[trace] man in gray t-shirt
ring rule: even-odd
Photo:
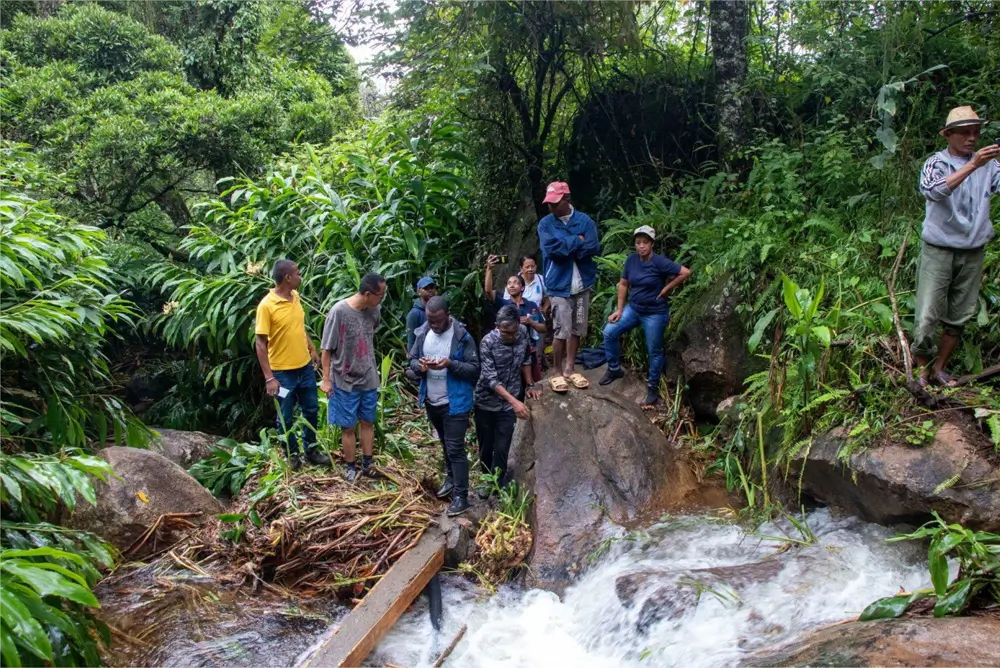
[[[350,483],[357,478],[355,428],[359,421],[363,458],[361,474],[373,476],[372,460],[379,380],[373,345],[373,334],[380,321],[380,304],[386,293],[386,282],[379,274],[369,273],[362,278],[358,293],[336,303],[327,315],[321,340],[323,378],[321,389],[328,395],[328,418],[330,423],[341,427],[343,453],[347,464],[346,477]]]

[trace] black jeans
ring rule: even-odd
[[[447,477],[452,480],[454,487],[453,498],[468,498],[468,459],[465,447],[465,437],[469,424],[469,412],[456,415],[449,415],[449,405],[434,406],[426,402],[426,409],[429,420],[438,433],[442,446]]]
[[[475,424],[479,449],[480,465],[484,473],[492,473],[499,468],[499,478],[498,482],[502,485],[506,483],[508,457],[516,421],[516,417],[512,411],[488,411],[475,408]]]

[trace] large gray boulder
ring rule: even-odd
[[[716,420],[718,406],[721,401],[742,391],[745,379],[755,370],[747,348],[748,331],[737,308],[744,299],[724,276],[700,300],[697,306],[684,309],[699,314],[685,324],[668,349],[669,371],[681,373],[688,388],[688,399],[697,417]]]
[[[567,394],[557,394],[546,387],[541,400],[528,403],[533,415],[529,421],[518,421],[511,452],[511,472],[535,495],[530,519],[535,538],[527,584],[561,593],[575,573],[584,568],[588,557],[604,537],[609,521],[626,526],[657,518],[662,511],[701,505],[699,485],[680,448],[670,443],[637,404],[646,391],[643,383],[630,375],[606,388],[597,385],[603,369],[584,372],[591,384],[588,390],[571,389]]]
[[[958,617],[954,618],[909,618],[849,623],[819,630],[782,648],[760,652],[742,662],[745,666],[1000,666],[1000,619],[993,617]]]
[[[1000,490],[996,468],[985,457],[982,449],[959,424],[947,422],[939,426],[932,443],[920,446],[891,442],[856,453],[844,461],[837,455],[845,441],[844,432],[838,429],[815,439],[811,446],[802,450],[793,460],[788,480],[802,480],[802,492],[824,503],[837,506],[871,521],[883,524],[911,523],[918,524],[928,520],[932,511],[936,511],[947,521],[961,523],[971,528],[992,531],[1000,531]]]
[[[97,502],[95,506],[81,501],[67,521],[68,526],[100,535],[121,550],[127,550],[163,515],[179,513],[199,513],[185,519],[195,524],[223,511],[222,505],[201,485],[182,468],[158,453],[143,449],[113,446],[104,449],[96,454],[110,463],[114,474],[107,483],[95,482]]]
[[[151,427],[155,434],[150,443],[150,449],[158,452],[183,468],[187,469],[196,462],[206,458],[210,455],[212,447],[217,444],[221,437],[203,432],[174,430],[160,427]]]

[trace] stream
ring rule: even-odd
[[[918,544],[883,542],[898,531],[820,509],[807,513],[805,536],[788,521],[763,525],[751,534],[730,522],[711,517],[675,517],[633,534],[617,534],[594,565],[566,590],[562,600],[553,593],[507,586],[488,597],[473,583],[457,575],[443,576],[444,620],[441,631],[432,629],[425,598],[420,596],[370,656],[366,666],[430,667],[465,624],[468,629],[445,665],[466,667],[571,666],[734,666],[753,651],[775,647],[812,629],[854,617],[875,598],[928,585],[925,550]],[[149,608],[159,623],[156,630],[142,630],[134,624],[130,634],[144,644],[116,642],[109,665],[227,666],[232,665],[300,666],[335,628],[344,608],[300,609],[267,594],[245,599],[202,591],[177,614],[177,605]],[[112,620],[130,619],[142,606],[119,591],[118,595],[101,597]],[[676,580],[675,571],[687,571],[683,586],[657,598],[656,589]],[[634,582],[622,605],[619,578]],[[729,582],[714,576],[720,573],[738,574]],[[199,591],[195,582],[178,588]]]

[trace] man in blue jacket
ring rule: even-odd
[[[581,338],[586,337],[591,294],[596,281],[597,267],[593,258],[600,254],[597,226],[589,216],[574,209],[568,184],[564,182],[554,182],[549,185],[543,202],[547,204],[551,213],[538,223],[538,234],[543,257],[544,281],[551,299],[552,307],[553,350],[555,375],[550,381],[553,390],[565,392],[568,388],[567,379],[577,388],[585,388],[590,384],[581,374],[575,373],[574,363]]]
[[[414,342],[408,354],[410,367],[420,378],[419,402],[426,407],[428,418],[439,435],[443,447],[446,475],[445,482],[436,494],[440,499],[451,495],[451,503],[447,511],[449,516],[459,515],[468,510],[468,461],[465,446],[465,438],[473,405],[474,388],[480,374],[480,363],[477,347],[463,324],[451,318],[445,297],[435,295],[426,304],[427,322],[416,329]]]

